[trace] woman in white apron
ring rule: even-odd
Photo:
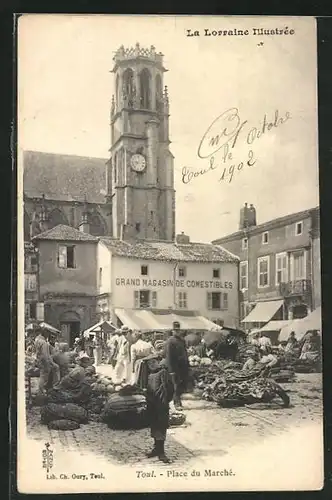
[[[154,350],[152,344],[143,340],[141,332],[135,332],[134,335],[135,342],[131,345],[131,363],[132,369],[131,380],[131,384],[136,384],[138,380],[139,376],[140,368],[142,363],[142,359],[152,354]]]
[[[120,331],[118,342],[117,356],[117,360],[116,365],[114,371],[114,381],[117,385],[123,382],[128,382],[129,378],[130,362],[130,348],[129,341],[127,337],[130,333],[127,327],[123,326]]]

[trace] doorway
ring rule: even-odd
[[[81,323],[81,319],[79,315],[74,311],[67,311],[63,313],[59,319],[59,322],[61,327],[61,331],[62,337],[64,342],[68,343],[71,348],[74,343],[76,337],[79,337],[80,333]]]

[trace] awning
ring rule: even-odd
[[[26,326],[26,330],[32,330],[37,327],[40,328],[44,329],[54,334],[59,334],[62,332],[51,325],[45,322],[32,322]]]
[[[273,317],[283,304],[283,300],[276,300],[273,301],[258,302],[252,311],[242,321],[242,323],[266,323],[270,321],[272,317]]]
[[[88,329],[84,331],[84,336],[87,337],[91,334],[94,334],[103,330],[110,332],[116,329],[116,325],[115,327],[110,321],[101,321],[96,324],[92,326]]]
[[[283,328],[287,326],[292,321],[288,320],[272,321],[274,320],[270,321],[265,325],[261,328],[260,327],[259,331],[279,331]]]
[[[180,328],[186,330],[201,330],[222,329],[214,323],[202,316],[196,314],[182,316],[171,311],[165,311],[165,313],[161,314],[148,310],[120,309],[115,309],[115,313],[122,323],[129,328],[135,330],[167,330],[171,329],[174,321],[178,321],[180,324]]]
[[[281,330],[278,341],[287,341],[288,337],[293,330],[297,339],[297,340],[301,340],[304,336],[309,330],[321,330],[321,307],[319,307],[307,315],[305,318],[300,319],[296,319],[292,321],[286,326]]]

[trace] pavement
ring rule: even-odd
[[[92,422],[74,431],[56,431],[40,425],[39,408],[32,408],[27,415],[28,439],[41,447],[48,441],[56,451],[57,456],[76,457],[74,462],[81,465],[84,458],[91,457],[88,463],[96,463],[101,460],[101,468],[119,478],[123,474],[124,480],[119,482],[119,489],[113,484],[111,491],[153,491],[153,485],[148,478],[136,478],[138,466],[140,471],[158,470],[158,486],[165,479],[164,491],[187,491],[189,484],[198,483],[200,478],[196,477],[190,482],[188,478],[173,476],[171,474],[180,474],[184,471],[204,471],[214,467],[219,470],[225,464],[227,475],[223,482],[223,490],[236,490],[233,475],[238,474],[240,466],[242,481],[250,461],[249,456],[252,455],[252,463],[261,463],[261,468],[268,467],[269,484],[273,483],[271,478],[283,463],[286,468],[283,476],[278,473],[277,480],[282,477],[289,487],[294,488],[289,482],[291,477],[287,473],[293,466],[295,460],[298,464],[304,462],[302,469],[302,483],[312,477],[312,469],[318,466],[317,458],[319,454],[322,431],[322,383],[320,374],[298,375],[296,382],[282,385],[290,394],[291,404],[289,408],[282,408],[277,402],[266,405],[253,405],[249,407],[224,409],[218,408],[215,404],[198,399],[191,395],[186,395],[183,400],[186,423],[182,426],[169,429],[166,444],[166,451],[172,463],[168,465],[160,463],[157,459],[149,459],[144,456],[153,443],[148,430],[122,431],[109,429],[105,424]],[[209,483],[204,483],[202,487],[210,489],[217,478],[209,478]],[[255,475],[250,474],[247,478],[248,489],[255,479]],[[109,374],[109,366],[98,367],[98,371]],[[318,446],[316,455],[312,453],[312,442]],[[130,474],[133,490],[129,490],[128,477]],[[89,491],[105,491],[101,490],[89,489]],[[306,469],[311,466],[311,473]],[[69,482],[64,482],[67,489]],[[231,486],[227,487],[227,481]]]

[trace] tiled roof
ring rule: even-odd
[[[80,231],[72,227],[60,224],[51,229],[39,234],[32,239],[35,240],[45,240],[68,241],[89,241],[93,242],[93,241],[97,242],[98,238],[86,233]]]
[[[200,243],[178,244],[168,241],[124,240],[103,237],[99,240],[105,244],[114,255],[131,258],[145,260],[154,260],[192,262],[237,262],[239,258],[219,245]]]
[[[87,202],[94,203],[105,203],[106,175],[106,160],[104,159],[67,155],[30,151],[25,151],[23,156],[24,166],[24,194],[31,198],[39,198],[44,194],[46,199],[62,201],[72,201],[83,202],[86,196]]]
[[[279,217],[254,226],[247,227],[247,232],[251,234],[256,234],[261,232],[265,230],[271,229],[293,223],[308,217],[319,218],[319,206],[313,208]],[[245,230],[243,229],[238,231],[224,236],[219,238],[212,241],[213,244],[218,244],[242,238]]]

